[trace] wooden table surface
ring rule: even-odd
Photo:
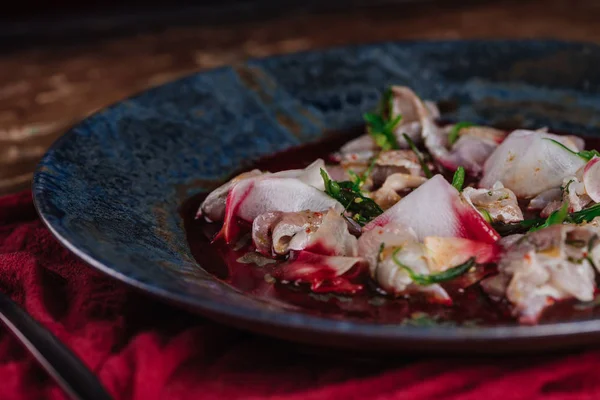
[[[70,126],[98,109],[149,87],[161,84],[193,72],[256,57],[348,44],[408,39],[519,38],[548,38],[600,42],[600,2],[593,0],[484,1],[462,7],[430,4],[400,5],[314,14],[303,13],[259,21],[208,26],[175,26],[155,32],[116,37],[84,43],[40,46],[0,56],[0,195],[29,187],[34,167],[49,145]]]

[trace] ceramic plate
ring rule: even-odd
[[[200,73],[148,91],[107,108],[74,127],[52,146],[39,165],[33,184],[34,199],[40,215],[57,238],[74,253],[95,268],[137,288],[220,321],[246,329],[291,340],[327,346],[386,351],[407,350],[502,352],[510,350],[542,350],[600,342],[600,319],[528,326],[473,327],[388,325],[312,315],[298,309],[247,295],[220,281],[204,270],[208,260],[195,261],[188,247],[178,208],[187,197],[215,187],[232,173],[263,156],[321,139],[329,134],[360,126],[363,113],[374,109],[384,88],[391,84],[410,85],[420,96],[445,104],[443,118],[535,128],[546,126],[560,131],[591,135],[600,132],[600,46],[546,41],[455,41],[388,43],[347,47],[267,58]]]

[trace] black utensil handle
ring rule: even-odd
[[[79,400],[107,400],[112,399],[93,373],[64,345],[50,332],[40,325],[6,295],[0,293],[0,320],[22,343],[71,398]]]

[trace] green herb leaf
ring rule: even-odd
[[[375,131],[381,131],[385,125],[386,122],[381,115],[374,113],[364,113],[363,118],[368,125],[368,127]]]
[[[594,156],[596,156],[600,157],[600,153],[596,150],[585,150],[577,152],[574,151],[569,148],[560,142],[556,140],[548,138],[545,138],[545,140],[549,140],[570,153],[578,156],[586,161],[587,161],[591,160]]]
[[[472,257],[464,263],[442,272],[426,275],[417,273],[397,259],[397,255],[403,248],[397,248],[392,255],[392,259],[397,265],[405,270],[409,275],[413,282],[419,285],[425,286],[444,282],[452,280],[462,275],[477,264],[475,262],[475,257]]]
[[[512,234],[525,233],[546,223],[548,219],[539,218],[535,218],[513,223],[508,223],[508,224],[500,222],[494,223],[492,225],[497,232],[502,236],[507,236]],[[564,221],[565,223],[580,224],[590,222],[595,218],[600,216],[600,203],[586,209],[568,214]]]
[[[415,154],[422,168],[427,179],[431,179],[433,175],[430,170],[426,162],[425,162],[423,154],[419,151],[417,147],[410,137],[407,134],[403,133],[403,136],[406,141],[411,149]]]
[[[374,157],[365,171],[360,175],[356,174],[354,171],[350,170],[348,172],[350,179],[354,186],[354,191],[360,191],[362,187],[370,175],[376,163],[377,159],[378,158]]]
[[[458,140],[460,131],[461,129],[469,127],[474,126],[474,124],[470,122],[459,122],[453,126],[449,134],[448,139],[449,144],[452,145]]]
[[[550,226],[552,225],[561,224],[567,219],[568,215],[568,202],[564,202],[560,209],[555,211],[550,214],[544,223],[538,226],[531,228],[530,232],[536,231]]]
[[[453,177],[452,184],[459,192],[462,192],[464,184],[465,178],[465,169],[461,166],[459,166],[455,172]]]
[[[569,186],[575,181],[572,179],[570,180],[569,180],[567,184],[566,183],[565,187],[561,187],[561,190],[567,193],[568,194],[570,194],[569,189],[570,191]]]
[[[596,150],[583,150],[577,153],[580,157],[581,157],[588,161],[592,159],[595,156],[600,157],[600,152],[599,152]]]
[[[363,117],[367,125],[367,131],[373,138],[377,146],[381,148],[384,151],[395,149],[399,149],[398,142],[394,132],[402,118],[401,114],[392,119],[393,103],[393,93],[390,87],[383,94],[378,107],[377,113],[365,113]]]
[[[566,220],[566,222],[577,224],[580,224],[586,222],[590,222],[597,217],[600,216],[600,202],[586,209],[576,212],[569,214]]]
[[[326,171],[322,169],[320,171],[325,187],[325,191],[328,195],[344,205],[346,210],[352,214],[354,220],[363,225],[370,221],[370,220],[383,213],[383,210],[371,199],[363,195],[360,191],[355,189],[355,183],[348,181],[337,181],[331,180]]]
[[[392,112],[393,108],[393,93],[391,88],[387,88],[384,92],[379,103],[378,112],[385,120],[391,119]]]
[[[353,171],[351,170],[350,170],[347,172],[350,177],[350,181],[353,183],[355,191],[356,190],[360,190],[362,184],[361,180],[362,182],[361,176],[360,176]]]
[[[394,131],[398,124],[399,124],[403,116],[399,115],[392,120],[387,121],[380,115],[372,113],[366,113],[362,116],[367,124],[368,132],[374,139],[378,147],[379,147],[384,151],[395,149],[399,149],[399,147]]]
[[[488,211],[482,208],[478,208],[478,210],[482,215],[483,217],[486,221],[487,222],[491,224],[493,221],[492,217],[491,216]]]

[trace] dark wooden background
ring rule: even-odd
[[[87,1],[85,7],[77,6],[82,2],[64,1],[35,7],[36,1],[19,1],[21,7],[9,13],[3,10],[0,18],[0,194],[28,188],[34,167],[48,146],[70,126],[98,109],[151,86],[158,85],[193,72],[256,57],[355,43],[410,39],[513,38],[548,38],[600,42],[600,1],[590,0],[453,1],[415,0],[348,1],[288,2],[257,1],[250,6],[225,0],[207,2],[163,1],[114,3]]]

